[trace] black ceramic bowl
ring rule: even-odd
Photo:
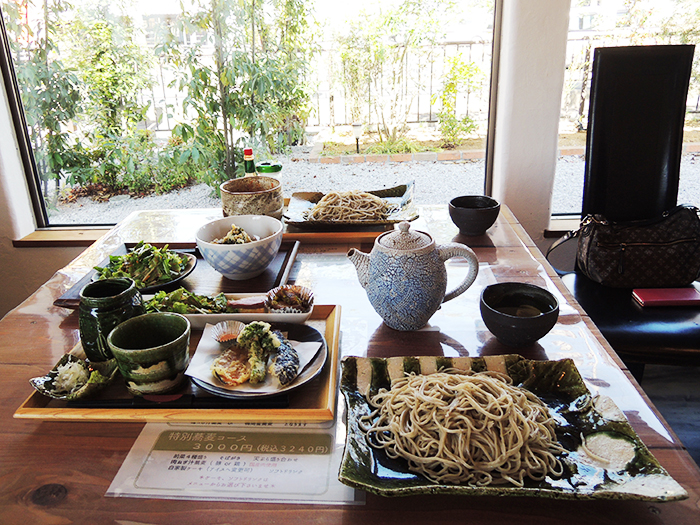
[[[530,345],[548,333],[557,322],[559,311],[558,302],[554,295],[545,289],[531,284],[511,282],[488,285],[482,292],[480,303],[481,316],[486,326],[501,343],[514,347]]]
[[[450,216],[453,222],[459,229],[462,235],[472,236],[483,235],[489,227],[493,225],[500,211],[500,203],[491,197],[479,195],[469,195],[467,196],[460,196],[451,200],[449,204],[449,210]]]

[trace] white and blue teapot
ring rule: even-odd
[[[396,230],[383,233],[376,239],[370,255],[351,248],[347,255],[356,268],[360,283],[365,289],[371,305],[389,327],[401,331],[412,331],[424,327],[443,302],[448,301],[460,295],[472,285],[478,273],[478,259],[472,250],[463,244],[451,243],[436,246],[434,239],[426,232],[410,231],[409,222],[401,222]],[[458,256],[466,258],[469,264],[468,274],[458,287],[446,294],[447,276],[445,261]]]

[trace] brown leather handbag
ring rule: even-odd
[[[572,235],[578,237],[577,264],[578,270],[594,281],[606,286],[621,288],[661,288],[686,286],[700,277],[700,219],[697,207],[680,205],[653,219],[618,222],[609,221],[599,215],[590,215],[584,218],[578,231]]]

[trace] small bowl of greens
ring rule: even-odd
[[[152,245],[141,241],[124,255],[111,255],[106,265],[93,267],[96,273],[94,280],[125,277],[133,280],[137,288],[143,293],[153,292],[164,286],[173,284],[181,280],[192,272],[196,264],[196,257],[192,254],[177,252],[169,249],[167,244],[161,248]]]

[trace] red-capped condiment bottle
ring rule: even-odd
[[[244,168],[245,176],[257,175],[254,159],[253,148],[244,148]]]

